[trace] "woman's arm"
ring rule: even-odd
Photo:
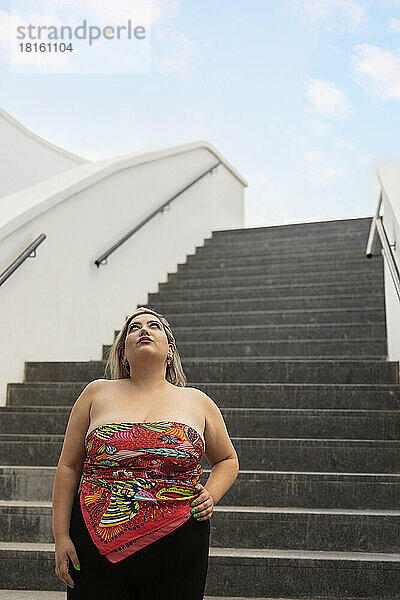
[[[57,467],[53,486],[52,501],[53,523],[53,536],[55,540],[64,537],[69,537],[70,521],[74,497],[79,485],[85,456],[85,436],[90,424],[90,410],[96,391],[101,383],[100,379],[89,383],[80,394],[72,408],[68,422],[62,448]]]
[[[203,398],[205,421],[205,430],[204,434],[206,446],[205,453],[208,460],[212,468],[211,472],[204,486],[211,495],[215,504],[217,504],[221,498],[229,489],[233,484],[237,477],[239,470],[239,460],[237,454],[229,436],[221,411],[213,400],[203,392],[199,391]]]

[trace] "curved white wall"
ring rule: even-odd
[[[244,227],[244,187],[247,183],[212,146],[203,141],[175,147],[141,156],[127,156],[82,166],[4,199],[0,206],[0,272],[13,261],[18,254],[42,232],[48,237],[38,248],[36,258],[26,260],[0,288],[2,340],[6,340],[7,350],[3,350],[0,366],[0,404],[6,404],[6,383],[24,381],[24,361],[100,360],[102,344],[112,342],[114,330],[122,325],[126,316],[147,299],[147,293],[157,291],[159,282],[166,281],[168,272],[175,272],[178,264],[210,235],[213,230]],[[94,260],[155,209],[219,160],[223,160],[215,174],[206,176],[172,203],[168,211],[156,216],[108,258],[108,264],[97,269]]]
[[[83,158],[68,152],[50,143],[26,128],[5,111],[0,108],[0,204],[1,197],[32,185],[63,171],[75,167],[88,161]]]

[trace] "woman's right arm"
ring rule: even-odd
[[[90,409],[96,393],[104,380],[96,380],[89,383],[80,394],[72,408],[69,418],[63,444],[56,471],[52,496],[53,528],[53,534],[56,550],[56,575],[67,585],[74,584],[68,572],[68,555],[76,568],[79,562],[75,549],[69,534],[72,509],[74,498],[79,485],[86,453],[85,448],[85,436],[88,430],[90,422]]]

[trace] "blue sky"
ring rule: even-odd
[[[253,226],[373,215],[377,200],[376,163],[383,159],[400,160],[400,0],[248,0],[147,0],[153,3],[150,44],[151,64],[145,73],[116,73],[74,74],[11,72],[6,53],[5,30],[12,3],[0,0],[0,82],[2,107],[34,131],[60,146],[94,160],[131,152],[136,152],[198,140],[206,140],[215,145],[249,182],[246,192],[246,226]],[[93,9],[106,0],[80,0],[76,15],[83,18],[82,7]],[[110,6],[126,9],[128,0],[115,0]],[[57,5],[53,0],[39,0],[48,7]]]

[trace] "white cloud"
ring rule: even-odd
[[[328,123],[321,121],[318,119],[310,118],[307,124],[309,131],[316,135],[321,137],[326,135],[332,130],[332,126]]]
[[[390,22],[389,23],[389,29],[398,33],[400,33],[400,19],[396,18],[391,18]]]
[[[328,118],[344,118],[348,116],[350,112],[350,106],[343,91],[336,86],[334,82],[314,79],[309,81],[306,87],[306,94],[311,104],[311,107],[319,114]]]
[[[353,0],[304,0],[304,11],[315,20],[328,21],[331,27],[334,25],[334,20],[335,14],[338,18],[338,22],[343,22],[343,16],[352,29],[356,29],[366,20],[366,2],[362,4]]]
[[[365,169],[371,165],[373,157],[362,153],[352,142],[337,136],[332,132],[329,136],[317,137],[310,130],[307,122],[304,130],[300,133],[291,129],[287,132],[292,143],[298,166],[296,177],[313,186],[328,187],[337,181],[352,177],[356,171]]]
[[[352,64],[356,78],[367,94],[385,99],[400,99],[400,58],[391,52],[369,44],[361,44],[353,48]]]
[[[314,185],[321,185],[328,184],[342,177],[343,173],[331,164],[328,161],[323,164],[319,165],[313,165],[313,168],[308,170],[306,177],[306,180],[310,183]]]
[[[156,70],[162,74],[167,76],[184,77],[192,74],[196,71],[193,66],[193,59],[201,54],[200,49],[196,42],[190,40],[181,33],[165,28],[157,30],[156,37],[160,42],[161,53],[153,58],[153,64]]]
[[[306,162],[305,169],[305,178],[310,183],[316,185],[329,183],[341,177],[343,173],[339,167],[334,165],[333,158],[328,156],[327,152],[319,148],[317,149],[310,149],[305,151],[304,156]]]

